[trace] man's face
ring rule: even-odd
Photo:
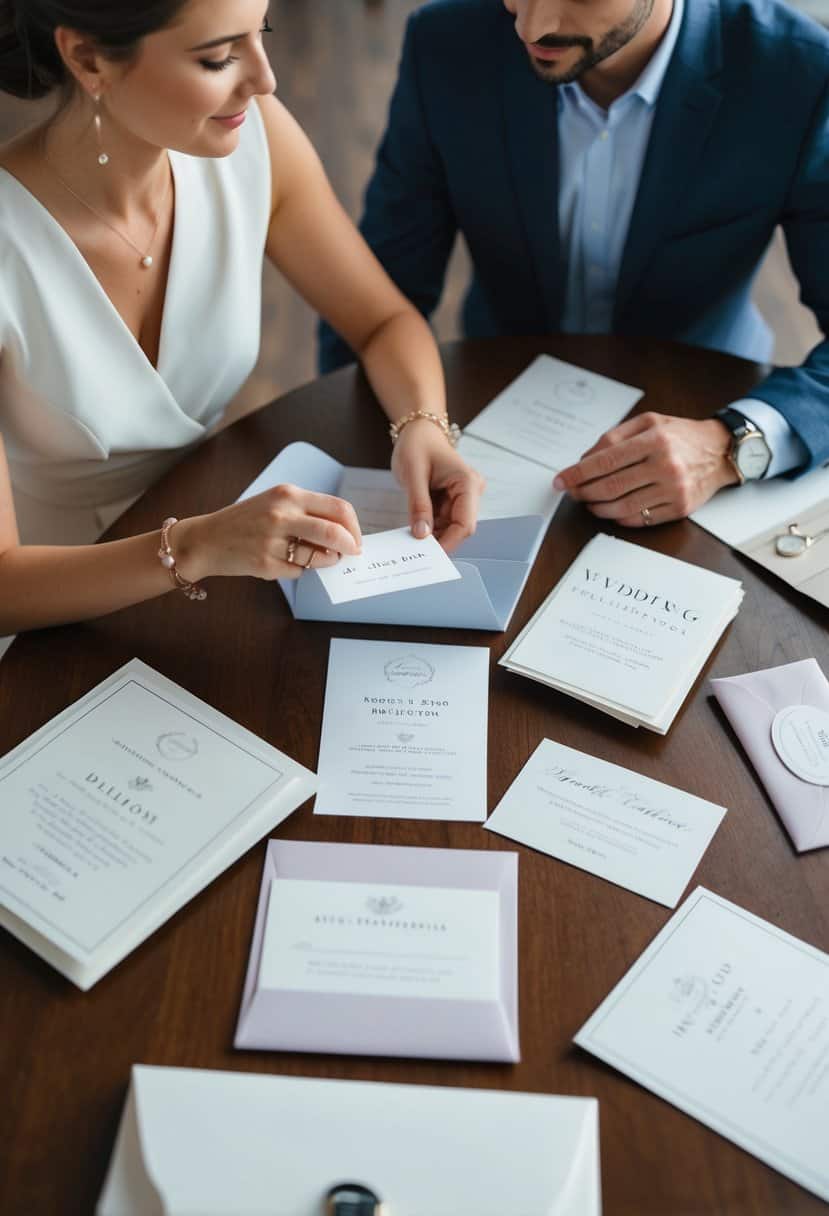
[[[633,40],[646,23],[653,9],[654,0],[503,0],[506,10],[515,16],[516,33],[526,47],[533,68],[542,79],[552,84],[569,83],[620,50]]]

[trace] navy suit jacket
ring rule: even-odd
[[[613,327],[615,333],[697,341],[702,317],[720,349],[762,360],[768,352],[767,333],[750,301],[751,284],[777,223],[782,225],[803,301],[813,311],[823,334],[829,333],[829,32],[775,0],[687,0],[679,37],[660,93],[620,270]],[[558,233],[558,159],[557,116],[553,88],[536,77],[501,0],[433,0],[410,17],[388,123],[368,190],[361,230],[395,282],[426,317],[438,303],[454,239],[462,232],[474,264],[474,278],[464,306],[464,329],[468,336],[538,334],[560,330],[567,260]],[[799,369],[777,369],[751,393],[783,414],[806,445],[810,466],[829,460],[829,342],[823,341]],[[354,358],[348,347],[324,324],[320,332],[320,368],[326,372]]]

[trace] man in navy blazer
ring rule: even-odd
[[[608,332],[676,339],[763,361],[771,356],[771,335],[750,300],[751,285],[777,223],[782,225],[803,301],[829,333],[829,33],[776,0],[432,0],[410,17],[388,124],[367,194],[362,233],[401,290],[428,316],[437,304],[455,237],[464,234],[475,272],[463,309],[464,331],[471,336],[557,332]],[[634,526],[685,516],[725,484],[811,468],[829,459],[829,342],[823,340],[800,367],[774,370],[747,398],[703,423],[653,413],[622,423],[556,481],[600,516]],[[320,365],[328,371],[354,357],[338,337],[323,325]]]

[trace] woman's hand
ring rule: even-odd
[[[173,527],[170,539],[179,572],[193,583],[212,576],[242,575],[265,579],[296,578],[312,565],[316,568],[334,566],[342,554],[357,555],[361,550],[361,532],[355,511],[349,503],[336,497],[304,490],[292,485],[279,485],[258,495],[210,514],[182,520]]]
[[[408,494],[410,522],[414,536],[422,538],[433,532],[447,552],[452,552],[475,531],[479,500],[484,488],[483,478],[460,456],[435,424],[427,419],[417,418],[404,427],[394,447],[391,463],[393,471]]]

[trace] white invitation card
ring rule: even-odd
[[[432,585],[457,579],[461,576],[449,557],[432,535],[416,540],[408,526],[391,531],[377,533],[363,537],[363,552],[358,556],[344,555],[337,565],[316,571],[332,603],[340,604],[397,591]]]
[[[258,983],[263,988],[305,992],[350,994],[362,997],[396,997],[480,1001],[497,1001],[501,979],[499,953],[499,891],[279,878],[270,885]]]
[[[485,824],[489,830],[539,850],[670,907],[675,907],[725,813],[726,809],[641,775],[547,739],[542,741]]]
[[[829,1160],[826,1116],[829,1109],[829,956],[700,886],[688,898],[632,968],[574,1038],[576,1043],[824,1199],[829,1201]]]
[[[578,461],[603,433],[620,422],[643,395],[642,390],[628,386],[546,355],[540,355],[465,428],[465,433],[488,442],[552,470],[562,469]]]
[[[13,751],[0,763],[0,921],[81,986],[87,986],[313,792],[314,776],[281,753],[135,659]]]
[[[486,774],[489,652],[485,648],[339,639],[331,640],[319,759],[319,785],[314,813],[412,818],[483,821],[486,816]]]

